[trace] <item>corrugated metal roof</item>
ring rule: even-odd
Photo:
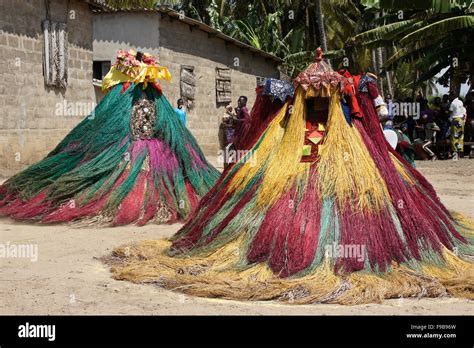
[[[159,7],[154,9],[138,8],[133,8],[129,9],[123,8],[116,9],[109,6],[105,7],[100,5],[94,12],[99,13],[129,12],[161,13],[163,15],[167,15],[189,25],[194,28],[197,28],[207,33],[211,36],[216,37],[242,48],[247,49],[268,59],[270,59],[280,64],[283,60],[276,56],[235,39],[211,27],[201,22],[185,16],[180,13],[165,7]],[[86,2],[93,3],[101,3],[101,0],[86,0]]]

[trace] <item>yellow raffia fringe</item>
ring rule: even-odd
[[[257,202],[257,207],[269,206],[287,190],[292,186],[296,178],[306,175],[309,167],[309,163],[300,163],[302,147],[295,147],[294,144],[303,144],[304,138],[305,123],[304,118],[304,90],[299,89],[296,95],[295,106],[286,120],[288,103],[284,105],[269,126],[264,135],[265,139],[253,154],[255,161],[246,161],[232,177],[228,190],[231,191],[238,191],[244,189],[249,182],[263,170],[263,180],[258,191]]]
[[[386,201],[389,196],[386,184],[369,153],[359,132],[356,127],[350,127],[345,120],[338,95],[334,94],[331,98],[327,128],[327,134],[322,145],[320,146],[318,163],[319,185],[322,197],[335,197],[341,209],[349,202],[353,209],[368,211],[377,211],[386,206]]]
[[[305,174],[309,166],[307,163],[301,163],[302,151],[302,147],[304,143],[305,129],[305,91],[301,88],[297,88],[292,110],[285,128],[284,134],[279,144],[275,144],[276,148],[276,153],[271,159],[265,171],[262,183],[258,192],[257,201],[257,206],[269,206],[285,192],[293,186],[295,182],[295,178]],[[300,144],[300,146],[295,146],[295,144]]]
[[[318,160],[320,189],[322,196],[335,196],[340,208],[346,207],[348,196],[354,208],[366,211],[380,210],[386,204],[385,200],[389,197],[385,183],[369,154],[357,129],[348,125],[343,115],[338,94],[324,89],[324,94],[317,94],[311,89],[307,92],[311,96],[322,96],[331,98],[326,138],[320,148],[320,156]],[[253,165],[250,161],[246,162],[233,177],[229,187],[230,191],[243,189],[248,183],[259,171],[263,171],[263,180],[257,194],[257,207],[269,206],[284,193],[307,175],[310,163],[301,163],[302,146],[295,147],[295,144],[303,144],[305,131],[305,113],[307,93],[303,88],[297,88],[292,109],[285,123],[285,117],[288,107],[287,103],[270,124],[265,136],[265,140],[254,153],[256,161]]]
[[[309,276],[303,278],[287,279],[282,279],[275,276],[265,263],[255,265],[246,269],[240,266],[241,258],[236,251],[241,249],[237,246],[243,241],[240,239],[227,245],[208,257],[178,258],[167,257],[166,252],[171,243],[165,240],[155,241],[146,241],[137,245],[127,246],[115,249],[112,257],[106,261],[112,265],[112,272],[115,279],[131,281],[137,283],[154,283],[165,288],[197,296],[250,300],[265,300],[278,299],[298,302],[301,298],[310,296],[316,298],[324,297],[338,287],[340,280],[331,271],[328,264],[319,268]],[[306,284],[304,289],[299,285]]]
[[[306,98],[320,97],[324,98],[328,98],[332,96],[333,95],[339,95],[340,97],[340,92],[338,87],[334,87],[332,86],[326,87],[322,85],[321,85],[319,89],[315,89],[312,85],[306,92]]]
[[[451,294],[457,297],[465,297],[474,300],[474,264],[471,263],[460,258],[447,249],[445,249],[443,255],[448,267],[441,268],[430,265],[423,265],[423,273],[424,273],[439,280],[446,288],[448,288]]]
[[[412,178],[407,171],[401,162],[391,153],[390,154],[391,159],[395,166],[397,170],[402,176],[405,181],[411,185],[415,184]]]
[[[239,300],[276,300],[295,304],[304,303],[333,303],[349,305],[378,302],[395,298],[452,296],[462,298],[474,299],[474,265],[445,249],[443,256],[446,261],[443,266],[423,263],[418,271],[393,262],[390,272],[380,274],[361,272],[340,275],[333,272],[329,260],[325,259],[322,265],[305,276],[282,279],[273,274],[266,263],[245,265],[246,255],[245,232],[240,237],[206,256],[181,257],[177,258],[168,256],[167,252],[171,242],[167,240],[147,241],[117,248],[104,261],[110,265],[114,279],[141,283],[154,284],[164,288],[196,296],[221,298]],[[457,214],[461,219],[460,223],[469,222],[474,229],[473,221]],[[472,228],[469,233],[474,234]]]
[[[450,211],[450,213],[453,218],[460,226],[463,230],[464,233],[468,235],[474,236],[474,220],[469,218],[466,216],[460,213],[454,211]]]
[[[234,175],[230,182],[228,190],[230,191],[241,190],[248,184],[251,179],[255,177],[260,170],[265,167],[270,157],[271,158],[279,144],[284,133],[284,128],[282,124],[284,120],[287,112],[288,104],[287,102],[281,109],[270,124],[266,132],[260,136],[259,142],[263,136],[267,141],[263,141],[253,154],[255,161],[245,161],[239,169]]]

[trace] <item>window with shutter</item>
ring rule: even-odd
[[[231,102],[231,70],[228,68],[216,68],[216,98],[217,104],[227,103]]]
[[[195,100],[195,90],[196,86],[194,70],[194,66],[185,66],[181,66],[180,81],[180,93],[181,97],[184,101],[187,108],[191,110],[194,106]]]

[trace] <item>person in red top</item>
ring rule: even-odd
[[[236,113],[236,124],[234,138],[233,142],[237,150],[240,148],[240,141],[247,132],[250,124],[250,116],[249,112],[247,108],[247,104],[248,98],[245,96],[240,96],[238,100],[238,107],[235,109]]]

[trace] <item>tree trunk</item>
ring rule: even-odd
[[[468,92],[466,93],[471,93],[474,89],[474,60],[472,60],[468,63],[470,80],[469,82],[470,86]]]
[[[310,8],[310,4],[308,0],[305,0],[305,10],[306,32],[306,37],[305,41],[306,45],[306,50],[311,51],[321,45],[320,41],[318,37],[318,29],[316,24],[315,15],[311,12]]]
[[[457,95],[459,96],[461,89],[463,75],[461,67],[457,66],[452,66],[452,71],[450,79],[450,87],[449,89],[450,93],[453,92]]]
[[[220,8],[219,12],[221,19],[224,16],[225,4],[226,3],[225,0],[221,0],[220,4]]]
[[[378,83],[381,95],[384,96],[384,80],[381,74],[382,69],[383,65],[382,50],[381,46],[376,49],[376,51],[377,67]]]
[[[417,87],[416,82],[418,79],[419,74],[418,70],[417,70],[415,65],[413,63],[413,70],[414,68],[413,75],[413,82],[412,95],[412,99],[415,100],[416,98],[416,89]]]
[[[381,93],[382,96],[384,96],[384,88],[383,79],[380,74],[383,66],[383,62],[382,47],[379,47],[375,49],[376,60],[376,64],[377,68],[376,73],[379,77],[378,82],[379,89]],[[375,16],[376,20],[380,17],[380,13],[376,11]]]
[[[382,48],[383,47],[378,47],[376,50],[377,68],[378,69],[377,74],[380,74],[383,66]]]
[[[325,52],[327,51],[327,46],[326,35],[324,25],[324,19],[321,7],[321,0],[316,0],[315,3],[315,7],[316,15],[318,26],[319,37],[322,50]]]
[[[390,71],[387,70],[385,73],[388,92],[392,97],[394,96],[392,86],[392,77]],[[384,58],[384,63],[387,59],[387,49],[385,46],[383,50]]]
[[[376,54],[375,49],[372,49],[371,51],[372,65],[373,73],[376,74],[378,70],[377,63]]]
[[[309,7],[308,0],[306,0],[305,3],[305,12],[306,32],[306,36],[305,43],[307,52],[308,51],[312,50],[314,47],[311,46],[311,41],[314,36],[313,34],[313,30],[314,26],[310,24],[309,15]]]

